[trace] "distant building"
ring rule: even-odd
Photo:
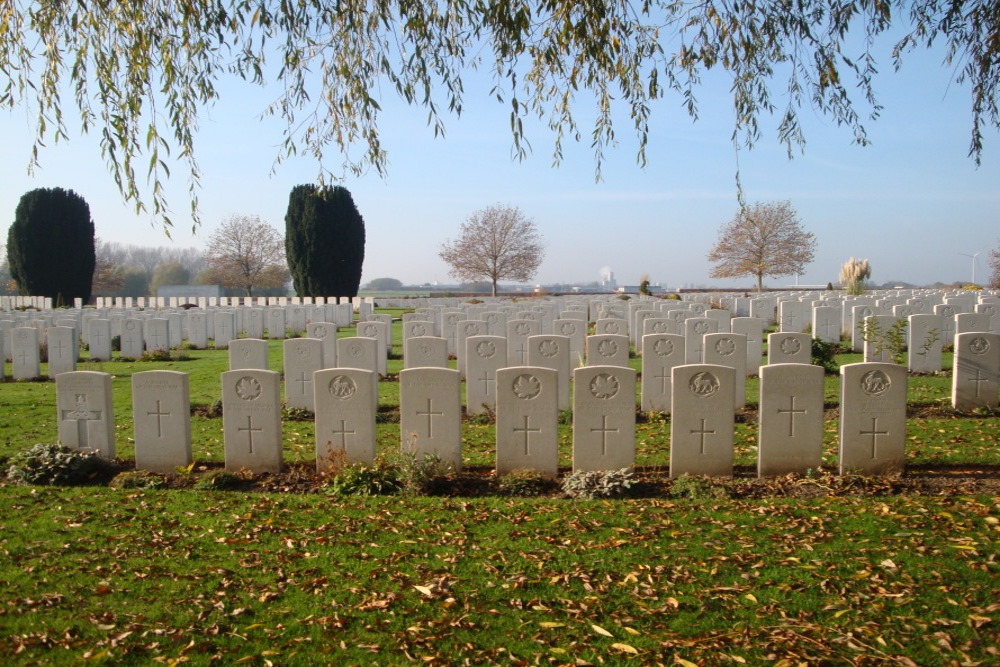
[[[223,289],[220,285],[166,285],[158,288],[156,296],[165,298],[176,297],[178,298],[219,297],[224,296]]]

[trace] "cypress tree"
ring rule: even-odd
[[[340,186],[320,188],[314,185],[298,185],[291,190],[286,217],[286,257],[296,293],[301,296],[353,297],[357,295],[364,257],[365,233],[363,218],[358,211],[348,190]]]
[[[56,304],[67,304],[77,297],[89,302],[96,259],[94,238],[95,230],[87,202],[71,190],[40,188],[23,194],[16,209],[15,220],[8,232],[7,250],[12,278],[17,282],[20,294],[51,297]]]

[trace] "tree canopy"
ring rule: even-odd
[[[517,207],[494,205],[474,213],[462,224],[459,239],[445,241],[438,254],[450,267],[450,274],[454,277],[466,281],[486,280],[491,285],[492,295],[496,297],[498,281],[504,279],[525,281],[531,279],[541,263],[544,255],[542,240],[533,221],[525,216]]]
[[[8,231],[7,252],[11,275],[21,294],[52,297],[57,304],[70,304],[75,297],[89,302],[96,261],[94,225],[87,202],[74,191],[60,188],[39,188],[26,193],[21,197],[15,212],[15,219]]]
[[[286,214],[285,250],[296,293],[301,296],[357,297],[365,253],[365,229],[364,222],[349,191],[342,186],[322,187],[311,185],[299,185],[292,189]]]
[[[616,141],[613,117],[623,109],[639,141],[638,160],[642,164],[656,99],[678,94],[691,115],[698,117],[697,91],[705,73],[722,69],[731,82],[735,145],[748,146],[759,140],[761,116],[778,116],[777,137],[791,149],[806,142],[798,118],[802,108],[812,108],[846,128],[856,142],[866,144],[865,122],[878,116],[879,104],[874,82],[880,46],[892,39],[892,64],[898,66],[910,51],[944,44],[944,64],[971,89],[970,154],[979,161],[984,127],[1000,127],[996,89],[1000,74],[1000,14],[989,0],[804,0],[773,2],[566,0],[412,2],[397,0],[328,3],[317,0],[165,0],[156,4],[129,2],[72,3],[13,0],[0,9],[0,70],[9,81],[0,91],[0,106],[28,105],[38,116],[33,160],[47,140],[67,138],[70,106],[78,110],[83,130],[98,134],[103,156],[124,197],[144,209],[148,201],[170,231],[164,184],[172,159],[186,163],[196,224],[199,173],[195,147],[199,116],[220,97],[223,81],[232,76],[260,86],[274,84],[277,98],[262,112],[282,118],[286,128],[276,160],[299,154],[316,156],[321,179],[388,165],[378,128],[383,94],[394,94],[425,111],[435,133],[443,132],[446,117],[462,113],[465,79],[473,69],[489,71],[494,81],[493,95],[510,109],[510,130],[516,156],[529,151],[522,120],[530,114],[546,121],[553,134],[553,159],[560,161],[564,139],[590,141],[600,168],[603,152]],[[580,127],[578,118],[593,116],[591,127]],[[330,149],[341,159],[338,168],[328,160]],[[149,191],[140,182],[148,173]]]
[[[763,277],[799,274],[812,261],[816,242],[813,234],[803,229],[795,211],[787,201],[782,202],[758,203],[745,207],[735,215],[733,219],[720,228],[717,241],[708,255],[708,260],[714,264],[710,276],[717,278],[731,278],[745,276],[755,276],[757,291],[763,291]]]
[[[285,259],[284,242],[279,232],[255,215],[233,215],[223,221],[210,238],[207,253],[208,265],[207,278],[228,289],[239,290],[248,296],[253,296],[255,288],[280,288],[288,281],[289,274]]]

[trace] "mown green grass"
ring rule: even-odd
[[[323,664],[902,664],[988,664],[997,661],[998,499],[985,497],[825,497],[813,499],[580,501],[515,498],[334,498],[323,493],[295,494],[0,486],[0,658],[6,664]],[[994,415],[956,415],[947,410],[950,380],[943,376],[910,378],[908,395],[916,414],[908,423],[907,461],[916,464],[997,465],[1000,461],[1000,419]],[[226,351],[187,351],[190,361],[80,364],[112,374],[120,456],[131,458],[131,374],[165,367],[190,373],[193,405],[208,408],[220,397],[219,373],[227,367]],[[0,385],[0,458],[57,438],[53,382],[6,382]],[[670,420],[653,415],[637,424],[637,465],[667,469]],[[222,463],[222,422],[199,414],[192,417],[193,451],[197,463]],[[493,464],[494,426],[469,422],[462,427],[466,464],[487,467]],[[283,427],[286,462],[313,460],[313,422],[287,419]],[[752,466],[756,459],[756,380],[747,383],[751,417],[736,424],[736,464]],[[398,424],[381,422],[377,427],[380,452],[398,451]],[[837,424],[831,417],[824,429],[824,463],[835,465]],[[387,408],[398,405],[398,383],[382,382],[379,401]],[[568,466],[572,456],[569,424],[559,431],[560,462]],[[827,402],[836,403],[840,380],[827,377]],[[280,369],[280,341],[271,342],[272,369]],[[402,362],[392,359],[388,371],[398,373]]]
[[[75,663],[85,659],[110,664],[176,663],[337,664],[670,664],[678,659],[700,664],[799,664],[933,664],[990,662],[996,646],[996,506],[987,498],[844,498],[816,500],[575,502],[552,500],[385,498],[333,500],[319,495],[273,495],[183,491],[131,493],[101,489],[5,488],[2,493],[0,653],[6,663]]]

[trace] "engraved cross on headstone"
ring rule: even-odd
[[[426,411],[422,412],[418,410],[416,413],[417,416],[427,416],[427,438],[433,437],[432,428],[432,420],[434,416],[443,416],[444,412],[436,412],[432,410],[432,399],[427,397],[427,406]]]
[[[661,382],[661,393],[666,393],[668,384],[671,380],[671,376],[666,367],[659,368],[659,374],[654,376],[655,379],[659,379]]]
[[[863,431],[858,432],[862,435],[871,435],[872,437],[871,443],[872,447],[872,459],[877,459],[877,437],[880,435],[888,435],[888,431],[881,431],[877,430],[877,425],[878,417],[872,417],[872,426],[870,431]]]
[[[161,412],[161,401],[156,399],[156,411],[146,411],[147,416],[155,416],[157,425],[157,437],[162,437],[162,418],[171,416],[172,412]]]
[[[690,432],[692,435],[697,433],[700,437],[700,453],[705,455],[706,435],[713,435],[717,432],[714,430],[706,430],[705,425],[706,419],[702,418],[700,429],[691,429]]]
[[[529,446],[530,433],[541,433],[541,428],[529,428],[529,422],[530,418],[527,414],[523,416],[524,422],[524,426],[520,428],[516,427],[512,428],[514,433],[524,433],[524,455],[526,456],[530,455]]]
[[[790,407],[787,409],[778,409],[776,413],[789,415],[789,424],[788,437],[794,437],[794,420],[796,414],[806,414],[807,410],[795,408],[795,397],[793,394],[790,398]]]
[[[975,384],[975,397],[978,398],[980,397],[981,387],[981,383],[989,381],[989,377],[982,374],[981,370],[978,368],[975,369],[976,376],[967,378],[969,382]]]
[[[492,392],[490,391],[495,378],[491,376],[488,370],[484,370],[482,377],[478,378],[479,381],[483,383],[483,392],[488,396]]]
[[[340,421],[340,430],[334,429],[331,434],[335,436],[340,436],[340,448],[342,449],[346,448],[346,435],[351,435],[356,434],[356,430],[346,430],[346,420],[342,419]]]
[[[607,427],[608,415],[602,415],[602,426],[599,428],[591,428],[590,433],[600,432],[602,441],[602,456],[607,455],[607,433],[618,433],[620,429],[616,428],[611,429]]]
[[[256,432],[261,432],[264,430],[260,427],[254,428],[252,425],[252,416],[247,414],[247,427],[238,427],[237,432],[246,432],[248,435],[249,449],[249,453],[253,455],[253,434]]]

